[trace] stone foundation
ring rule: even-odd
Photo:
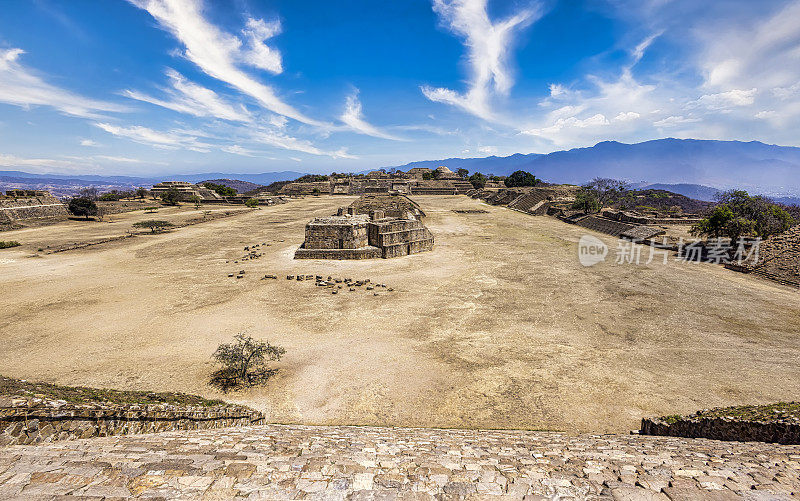
[[[368,246],[357,249],[308,249],[301,247],[295,253],[294,258],[297,259],[356,259],[370,259],[383,257],[381,250],[375,247]]]
[[[29,219],[54,218],[66,218],[68,215],[67,206],[54,197],[45,192],[45,194],[33,197],[0,197],[0,223],[6,223]]]
[[[31,444],[102,436],[135,434],[168,431],[206,429],[263,424],[264,419],[262,414],[251,409],[238,406],[193,407],[162,404],[141,405],[88,404],[74,404],[61,400],[15,397],[0,397],[0,445]]]
[[[703,418],[683,419],[671,422],[656,418],[644,418],[641,423],[640,434],[693,438],[705,438],[714,440],[733,441],[752,441],[783,444],[785,445],[800,444],[800,423],[747,421],[722,418]]]

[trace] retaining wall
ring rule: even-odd
[[[47,218],[61,217],[66,218],[68,214],[66,206],[53,196],[40,196],[29,198],[0,198],[0,222],[9,222],[28,219]]]
[[[714,440],[735,441],[754,441],[783,444],[800,444],[800,423],[746,421],[721,418],[709,418],[683,419],[671,423],[655,418],[644,418],[641,423],[640,434],[694,438],[705,438]]]
[[[75,404],[64,401],[38,398],[0,397],[0,445],[28,444],[100,436],[119,435],[181,430],[205,429],[263,424],[264,418],[262,414],[249,408],[237,406],[196,407],[161,404],[144,405],[85,404]]]

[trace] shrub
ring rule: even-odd
[[[575,200],[570,208],[584,212],[582,213],[591,214],[596,213],[600,211],[602,207],[595,193],[586,189],[581,189],[576,195]]]
[[[83,216],[88,220],[90,216],[97,216],[98,210],[96,203],[91,199],[84,197],[77,197],[71,199],[68,204],[68,211],[75,216]]]
[[[145,213],[155,213],[158,211],[159,207],[155,206],[151,206],[149,207],[145,207],[144,209]]]
[[[237,190],[233,188],[220,184],[213,183],[209,182],[204,182],[203,186],[216,192],[221,196],[237,196]]]
[[[754,235],[763,238],[784,232],[797,222],[787,211],[763,196],[751,196],[745,191],[730,191],[722,194],[718,197],[719,203],[708,213],[706,217],[691,228],[692,235],[720,237],[725,236],[735,241],[742,236]]]
[[[175,187],[171,187],[161,195],[162,202],[166,205],[174,206],[178,205],[182,197],[181,193]]]
[[[259,204],[259,200],[255,198],[251,198],[245,201],[245,205],[250,208],[257,208]]]
[[[10,248],[20,246],[21,244],[17,241],[0,241],[0,249]]]
[[[486,176],[481,173],[477,172],[469,177],[470,184],[471,183],[475,189],[482,189],[485,187],[487,180]]]
[[[211,357],[223,367],[212,373],[209,384],[224,392],[253,386],[265,383],[278,370],[267,367],[267,361],[278,361],[285,353],[285,348],[271,345],[267,342],[256,340],[239,332],[234,338],[235,342],[222,344],[217,349]]]
[[[152,233],[160,232],[167,228],[175,226],[171,223],[166,221],[160,220],[147,220],[134,223],[132,227],[139,228],[146,228],[150,229]]]

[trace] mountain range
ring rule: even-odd
[[[419,161],[387,168],[406,171],[414,167],[435,168],[442,164],[454,171],[461,168],[486,174],[507,175],[516,170],[525,170],[548,182],[582,184],[597,176],[627,180],[637,187],[659,187],[701,200],[712,200],[717,191],[736,188],[767,195],[788,203],[800,203],[800,148],[764,144],[760,142],[723,141],[668,138],[633,144],[605,141],[592,146],[544,154],[516,154],[504,157],[458,158]],[[148,177],[81,175],[76,176],[31,174],[20,171],[0,171],[0,187],[23,187],[68,191],[80,186],[94,185],[101,189],[127,189],[138,186],[147,186],[166,180],[197,182],[212,179],[234,179],[264,185],[277,181],[296,179],[306,173],[293,171],[241,174],[215,172]]]
[[[599,143],[594,146],[544,154],[515,154],[507,157],[465,158],[453,158],[442,160],[415,162],[396,167],[401,170],[417,167],[433,167],[444,165],[454,171],[461,168],[499,175],[507,175],[516,170],[526,170],[549,182],[581,184],[595,177],[607,177],[626,180],[635,183],[691,184],[722,189],[740,188],[757,193],[776,195],[800,195],[800,148],[770,145],[755,141],[750,142],[680,139],[668,138],[632,144],[609,141]]]

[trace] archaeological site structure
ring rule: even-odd
[[[402,195],[365,195],[348,207],[339,209],[336,215],[314,218],[305,227],[305,240],[295,254],[295,259],[353,259],[392,258],[433,250],[434,237],[422,222],[423,213],[411,200]]]

